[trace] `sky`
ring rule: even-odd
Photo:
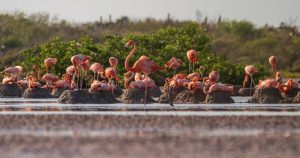
[[[99,20],[101,15],[105,21],[111,13],[113,20],[121,16],[128,16],[134,19],[142,19],[148,17],[163,19],[170,13],[171,17],[175,19],[184,20],[189,19],[196,20],[196,10],[198,10],[202,13],[202,17],[208,16],[210,20],[216,20],[220,14],[225,19],[249,20],[260,26],[266,24],[277,26],[282,22],[292,23],[296,25],[300,26],[300,0],[0,0],[0,12],[11,13],[18,11],[22,11],[28,14],[36,13],[38,12],[49,13],[51,17],[56,17],[67,20],[71,22],[85,22]]]

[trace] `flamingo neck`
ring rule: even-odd
[[[134,76],[134,73],[133,73],[128,77],[126,77],[124,82],[124,86],[127,90],[129,88],[129,84],[130,80],[132,80]]]
[[[125,63],[125,67],[127,71],[130,71],[135,72],[135,69],[134,68],[129,66],[129,61],[132,56],[136,53],[136,44],[134,44],[133,48],[129,54],[126,58]]]

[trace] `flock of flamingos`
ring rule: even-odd
[[[93,80],[90,86],[90,90],[95,91],[113,91],[119,83],[119,79],[117,71],[118,59],[114,57],[109,58],[109,62],[110,66],[105,69],[103,67],[100,63],[94,63],[90,65],[91,58],[88,56],[79,54],[72,57],[71,60],[72,65],[67,68],[65,73],[61,79],[49,71],[52,66],[58,61],[54,58],[48,58],[43,61],[46,67],[46,74],[41,77],[40,76],[41,71],[39,67],[35,65],[30,73],[26,74],[26,78],[20,79],[24,69],[20,66],[6,68],[2,73],[4,76],[2,83],[7,84],[17,83],[19,86],[27,88],[46,88],[51,90],[55,88],[76,89],[81,89],[86,75],[87,71],[92,71],[94,74]],[[129,47],[132,49],[127,57],[125,61],[125,67],[128,72],[124,76],[124,87],[127,89],[145,89],[145,96],[148,88],[156,87],[155,82],[148,75],[156,71],[164,71],[171,68],[174,72],[174,76],[170,78],[165,79],[165,88],[174,88],[183,86],[193,92],[201,90],[206,94],[210,94],[216,91],[220,91],[232,93],[233,89],[232,86],[228,86],[223,84],[218,83],[220,77],[218,72],[213,70],[208,77],[203,77],[201,71],[197,72],[192,72],[191,74],[176,74],[176,70],[183,64],[182,60],[178,59],[174,57],[162,67],[157,64],[148,57],[143,55],[131,67],[129,64],[131,57],[136,53],[137,47],[136,43],[131,40],[126,43],[125,47]],[[290,80],[283,84],[281,78],[280,73],[276,71],[277,59],[274,55],[268,59],[275,77],[258,82],[258,87],[276,88],[282,92],[287,92],[293,88],[298,88],[298,83]],[[245,78],[242,86],[245,87],[250,80],[250,87],[254,87],[253,75],[257,72],[256,68],[252,65],[245,66]],[[197,51],[193,50],[189,50],[187,53],[187,57],[190,63],[190,69],[194,71],[194,65],[197,61]],[[198,70],[204,70],[205,66],[200,66]],[[100,75],[103,80],[102,81],[98,81]],[[41,85],[41,81],[45,82],[45,85]],[[191,69],[191,64],[193,65]]]

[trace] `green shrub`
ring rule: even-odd
[[[199,51],[198,56],[199,60],[196,64],[195,68],[197,68],[201,65],[205,65],[206,69],[204,73],[206,76],[212,69],[220,71],[221,77],[221,81],[226,83],[241,84],[244,76],[244,67],[241,65],[234,65],[229,63],[228,61],[212,52],[211,47],[211,40],[208,34],[196,23],[188,23],[180,27],[169,27],[162,29],[155,33],[150,35],[142,34],[130,34],[123,36],[110,35],[104,37],[104,41],[100,44],[95,43],[90,37],[84,37],[78,40],[65,41],[57,37],[46,43],[23,51],[23,55],[25,59],[22,63],[28,71],[34,64],[40,64],[44,69],[43,60],[48,57],[53,57],[58,59],[58,63],[54,66],[53,73],[60,75],[65,73],[65,68],[72,64],[71,63],[70,59],[73,55],[81,53],[92,57],[92,62],[99,62],[106,67],[108,66],[108,58],[115,55],[119,60],[118,70],[121,75],[125,73],[124,62],[131,49],[124,48],[124,44],[130,39],[134,40],[139,43],[137,52],[130,61],[130,66],[142,55],[146,55],[148,56],[162,66],[172,57],[174,56],[183,60],[184,64],[180,68],[178,72],[188,73],[188,68],[189,64],[186,56],[186,52],[191,49]],[[157,76],[170,77],[173,72],[169,69],[168,71],[158,72],[159,75],[152,75],[159,84],[163,84],[163,80]]]

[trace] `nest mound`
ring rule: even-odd
[[[256,88],[256,89],[253,95],[248,101],[250,103],[255,103],[268,104],[277,103],[281,103],[282,98],[283,99],[279,90],[275,88]]]
[[[19,87],[16,83],[8,84],[2,84],[1,82],[0,87],[0,97],[22,97],[23,93],[23,89]]]
[[[212,94],[209,94],[206,96],[205,103],[210,103],[214,104],[217,103],[215,104],[222,103],[234,103],[234,101],[231,97],[231,93],[219,91],[215,91],[217,92],[213,92]]]

